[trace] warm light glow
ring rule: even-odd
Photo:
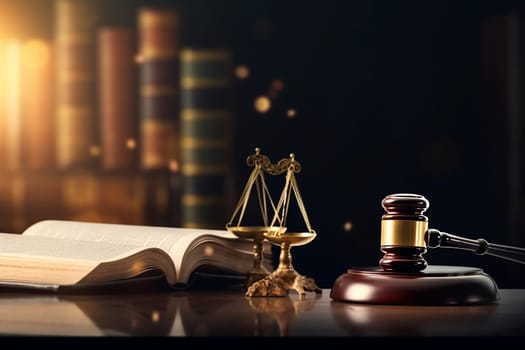
[[[346,294],[348,295],[352,295],[354,300],[359,301],[367,301],[371,297],[374,292],[374,288],[369,285],[362,283],[354,283],[346,290]]]
[[[54,152],[53,145],[49,141],[54,139],[54,124],[49,122],[53,119],[54,108],[53,89],[53,64],[52,45],[50,41],[36,38],[22,42],[21,51],[21,61],[22,67],[21,74],[22,88],[21,95],[22,123],[24,128],[23,133],[24,140],[23,145],[27,151],[24,156],[24,165],[30,168],[41,168],[51,164]]]
[[[372,310],[366,305],[360,305],[351,304],[346,305],[343,311],[347,318],[356,324],[363,325],[369,325],[373,324],[374,319]]]
[[[178,172],[180,170],[180,166],[178,161],[173,159],[171,161],[170,159],[168,166],[170,171],[174,173]]]
[[[292,109],[288,109],[286,113],[287,117],[292,118],[294,118],[295,117],[297,113],[295,109],[291,108]]]
[[[132,138],[128,138],[126,141],[126,148],[130,149],[131,150],[135,149],[137,145],[136,142],[136,140]]]
[[[14,39],[6,42],[3,46],[6,50],[0,54],[5,55],[5,66],[1,67],[4,71],[0,79],[6,79],[2,82],[5,95],[5,112],[6,114],[5,125],[7,153],[7,167],[12,170],[18,169],[20,165],[21,147],[20,136],[21,138],[21,65],[20,61],[21,53],[21,46],[19,41]]]
[[[51,56],[50,47],[45,41],[37,39],[33,39],[26,42],[22,49],[23,64],[24,68],[32,70],[37,70],[47,66],[50,64]]]
[[[135,275],[136,274],[140,273],[144,266],[143,265],[141,262],[136,261],[132,263],[131,269],[131,273],[132,271]]]
[[[268,93],[269,96],[274,99],[278,97],[281,92],[284,88],[284,83],[282,80],[278,79],[273,79],[270,85],[270,87]]]
[[[160,315],[159,311],[155,310],[151,313],[151,320],[155,323],[159,322],[160,320]]]
[[[235,75],[238,79],[243,80],[248,78],[250,74],[250,71],[248,67],[244,65],[240,65],[235,68]]]
[[[100,156],[101,152],[100,147],[96,145],[91,145],[89,151],[91,156],[96,157]]]
[[[204,250],[204,254],[207,256],[212,256],[214,254],[214,250],[213,247],[209,246],[206,246]]]
[[[273,79],[271,83],[271,90],[275,91],[276,92],[281,92],[284,88],[284,83],[282,80],[278,79]]]
[[[352,222],[348,221],[344,223],[343,226],[344,231],[348,232],[352,230],[353,226]]]
[[[131,321],[131,328],[133,329],[137,329],[139,325],[139,323],[137,319],[133,318]]]
[[[6,138],[6,127],[5,123],[6,101],[5,102],[6,96],[7,87],[6,80],[6,73],[7,69],[6,64],[6,43],[2,40],[0,40],[0,139],[3,140]],[[3,145],[4,141],[0,141],[2,145]],[[4,158],[3,157],[3,153],[0,157]]]
[[[140,53],[138,54],[134,57],[134,61],[136,64],[140,64],[144,62],[144,58]]]
[[[268,112],[271,108],[271,102],[269,98],[265,96],[260,96],[258,97],[257,97],[254,103],[255,110],[260,113],[264,113]]]

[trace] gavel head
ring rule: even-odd
[[[423,214],[429,206],[429,201],[420,195],[405,193],[387,195],[382,201],[382,205],[387,213],[382,216],[381,225],[381,250],[384,254],[379,263],[382,268],[386,271],[403,272],[416,272],[424,270],[427,266],[427,262],[422,256],[427,250],[425,236],[428,226],[428,218]]]

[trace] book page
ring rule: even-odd
[[[42,236],[30,236],[10,234],[0,234],[0,281],[7,281],[59,285],[70,285],[78,283],[92,283],[107,282],[136,276],[154,267],[164,271],[170,283],[175,283],[176,273],[166,252],[157,248],[147,248],[125,245],[111,244],[91,241],[58,239]]]
[[[48,257],[54,260],[61,259],[91,262],[100,262],[109,261],[128,256],[141,250],[135,246],[108,244],[99,244],[95,242],[85,241],[74,241],[58,240],[47,237],[31,237],[22,235],[8,234],[0,234],[0,256],[4,257],[8,256],[25,257]]]
[[[183,257],[186,250],[195,239],[205,234],[210,235],[208,239],[212,239],[211,235],[228,239],[237,240],[237,237],[231,232],[224,230],[217,230],[151,226],[100,223],[54,220],[44,220],[31,226],[23,232],[22,236],[34,236],[65,240],[100,242],[107,244],[139,247],[144,248],[156,247],[165,251],[170,255],[177,270],[178,276]]]

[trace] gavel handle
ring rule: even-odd
[[[426,241],[429,248],[443,247],[464,249],[472,251],[477,254],[482,255],[486,254],[495,256],[520,263],[525,264],[525,248],[489,243],[484,239],[470,239],[440,231],[436,229],[428,229],[426,232]]]

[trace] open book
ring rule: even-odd
[[[59,291],[65,287],[93,286],[127,280],[146,275],[150,272],[157,272],[165,277],[166,285],[183,288],[189,284],[192,277],[197,271],[220,275],[243,276],[253,268],[253,241],[239,238],[227,230],[216,230],[115,224],[54,220],[45,220],[36,223],[25,230],[22,234],[0,233],[0,286],[12,286],[29,287]],[[272,268],[270,243],[265,242],[263,249],[263,263],[271,272]]]

